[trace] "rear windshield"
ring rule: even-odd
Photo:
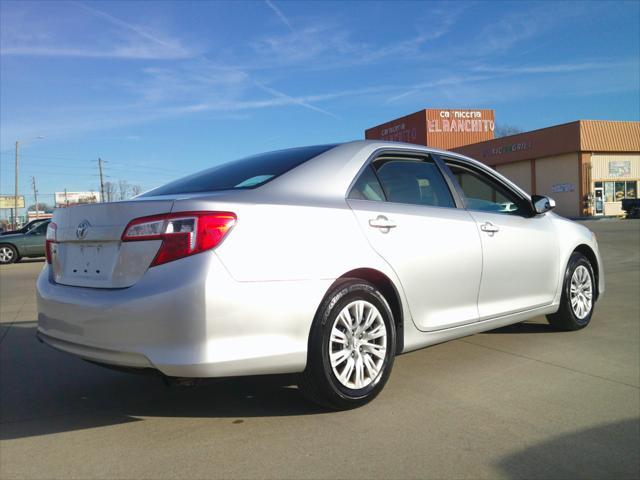
[[[336,146],[335,144],[295,148],[265,153],[222,164],[158,187],[145,193],[142,197],[225,190],[254,188],[264,184],[276,177],[323,153]]]

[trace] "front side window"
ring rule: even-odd
[[[495,213],[525,216],[529,216],[531,211],[525,200],[521,198],[501,184],[487,175],[470,168],[453,163],[447,163],[455,177],[465,196],[467,209],[477,210]]]
[[[393,158],[378,158],[374,165],[388,201],[400,203],[455,208],[454,200],[447,184],[436,164],[430,159]]]

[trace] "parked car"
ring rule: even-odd
[[[36,219],[29,222],[21,228],[14,230],[7,230],[0,232],[0,236],[12,234],[22,233],[26,233],[37,225],[51,220],[48,217],[47,219]]]
[[[18,261],[23,257],[41,257],[45,256],[45,239],[48,226],[51,220],[47,219],[42,221],[33,221],[30,229],[20,233],[7,234],[0,237],[0,264],[10,264]]]
[[[622,210],[625,211],[626,218],[631,219],[635,219],[640,218],[640,199],[622,199]]]
[[[559,330],[579,330],[590,322],[595,302],[604,291],[603,271],[595,236],[585,227],[551,213],[554,203],[549,197],[529,195],[495,171],[478,162],[456,154],[413,145],[373,141],[361,141],[343,144],[305,147],[267,153],[220,165],[154,189],[131,201],[77,206],[56,211],[47,234],[48,263],[37,281],[38,336],[44,343],[94,362],[133,369],[155,369],[171,379],[297,373],[301,390],[315,402],[336,409],[355,408],[373,399],[385,385],[397,354],[543,315]]]

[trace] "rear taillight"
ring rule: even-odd
[[[46,240],[45,251],[46,255],[47,263],[52,264],[52,257],[53,253],[54,245],[57,239],[57,226],[54,222],[50,222],[47,228],[46,235]]]
[[[169,214],[138,218],[128,224],[122,236],[122,242],[154,240],[162,240],[162,243],[151,265],[156,266],[191,255],[212,249],[219,245],[230,229],[235,225],[236,219],[235,214],[228,212],[180,212],[182,213]]]

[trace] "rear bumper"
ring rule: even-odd
[[[36,334],[39,340],[58,350],[92,361],[99,362],[115,366],[137,368],[154,368],[151,362],[145,357],[141,355],[133,353],[103,349],[74,343],[52,337],[38,330]]]
[[[235,282],[213,252],[207,252],[149,269],[140,281],[126,289],[100,289],[64,286],[52,282],[48,266],[41,273],[37,281],[38,337],[52,347],[88,360],[124,367],[153,368],[168,376],[185,377],[215,377],[299,372],[305,368],[308,335],[316,309],[331,281],[253,282]]]

